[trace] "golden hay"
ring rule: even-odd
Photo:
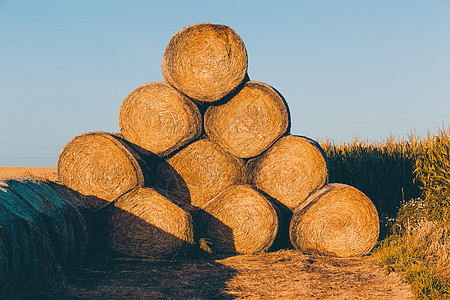
[[[277,213],[273,206],[264,196],[248,185],[234,185],[224,191],[205,205],[201,214],[200,223],[201,238],[209,240],[212,244],[215,252],[220,253],[255,254],[267,251],[274,241],[277,235],[279,223]]]
[[[91,205],[97,208],[101,207],[105,202],[113,200],[129,190],[137,186],[144,186],[145,182],[144,172],[148,169],[146,165],[136,152],[117,136],[104,132],[89,132],[77,136],[67,143],[62,150],[58,158],[57,166],[59,181],[68,187],[88,197],[93,203]]]
[[[251,182],[259,189],[267,194],[286,207],[292,210],[298,206],[311,194],[316,190],[320,188],[327,182],[328,172],[326,158],[321,150],[320,146],[312,140],[304,137],[289,135],[281,138],[267,151],[259,157],[249,161],[249,165]]]
[[[176,33],[169,41],[162,58],[162,73],[165,80],[181,92],[191,98],[203,102],[212,102],[220,100],[238,87],[246,78],[248,62],[246,49],[242,40],[236,32],[228,26],[208,23],[200,23],[185,27]]]
[[[202,139],[192,143],[159,165],[156,173],[158,174],[158,187],[178,194],[186,199],[189,204],[198,207],[202,207],[208,201],[228,187],[232,185],[246,182],[246,168],[243,160],[235,157],[226,152],[214,143],[206,139]]]
[[[256,156],[260,154],[269,147],[288,130],[289,124],[289,115],[287,106],[282,97],[271,87],[265,83],[249,81],[244,86],[238,93],[227,102],[221,105],[214,106],[210,106],[205,113],[204,122],[205,131],[209,138],[218,144],[227,151],[238,157],[244,158],[248,158]]]
[[[106,247],[116,254],[131,257],[151,257],[155,258],[164,257],[172,257],[178,254],[182,254],[190,249],[194,243],[192,218],[189,213],[172,202],[164,196],[152,188],[136,188],[122,196],[104,208],[102,213],[105,223],[104,239]]]
[[[312,195],[299,207],[295,211],[292,218],[290,226],[290,235],[291,241],[294,247],[306,253],[316,253],[340,257],[348,257],[361,256],[369,253],[376,243],[379,235],[379,220],[376,208],[370,199],[363,193],[350,185],[332,183],[327,185]]]
[[[169,154],[175,150],[200,136],[202,129],[202,118],[197,106],[192,101],[165,82],[152,82],[143,85],[135,89],[126,97],[121,106],[119,112],[119,127],[121,132],[126,140],[138,146],[159,156],[164,156]]]

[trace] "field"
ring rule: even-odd
[[[344,259],[305,255],[295,250],[289,249],[258,255],[246,255],[227,257],[213,257],[179,258],[175,260],[144,260],[116,258],[100,255],[91,255],[81,268],[66,270],[69,298],[76,299],[172,298],[207,299],[269,299],[273,298],[298,299],[408,299],[412,297],[410,286],[402,281],[399,275],[394,272],[386,273],[385,269],[376,265],[371,257]],[[56,180],[56,168],[22,168],[0,167],[0,178],[23,176]]]
[[[450,130],[440,130],[437,134],[398,140],[391,138],[381,143],[355,140],[349,143],[336,146],[328,141],[321,142],[321,146],[328,159],[329,181],[349,184],[363,191],[374,203],[380,217],[381,232],[379,242],[369,256],[347,259],[308,255],[292,249],[285,249],[258,255],[244,255],[225,257],[199,255],[195,257],[166,260],[127,259],[108,256],[99,251],[90,252],[85,263],[80,268],[65,270],[70,299],[152,298],[231,299],[293,299],[450,299]],[[0,178],[25,176],[43,179],[57,180],[56,168],[34,168],[0,167]]]

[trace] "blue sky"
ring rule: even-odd
[[[450,119],[450,1],[381,0],[377,1],[324,0],[268,1],[175,1],[165,0],[143,1],[122,1],[0,0],[0,166],[56,166],[57,157],[63,146],[76,135],[91,131],[118,131],[118,112],[123,99],[135,88],[150,81],[162,81],[161,58],[167,43],[173,34],[185,26],[203,21],[228,25],[240,35],[246,46],[249,59],[248,73],[251,79],[272,85],[284,96],[290,108],[293,134],[305,135],[318,141],[329,139],[339,144],[356,138],[382,141],[392,135],[398,138],[406,137],[413,132],[420,136],[448,126]]]

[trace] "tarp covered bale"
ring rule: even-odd
[[[246,49],[242,40],[234,30],[225,25],[206,23],[200,23],[184,27],[172,36],[164,52],[161,67],[164,80],[172,85],[181,92],[191,98],[203,102],[216,102],[233,91],[246,79],[248,62]]]
[[[61,266],[55,256],[52,243],[42,217],[29,204],[24,202],[1,183],[0,188],[0,298],[5,299],[57,299],[63,297],[66,285]]]
[[[171,86],[164,82],[152,82],[143,85],[135,89],[126,97],[121,106],[119,112],[119,125],[120,131],[126,140],[139,147],[160,156],[165,156],[182,146],[199,137],[202,131],[202,118],[198,108],[194,102]]]
[[[192,216],[185,210],[175,204],[156,190],[151,188],[135,188],[108,205],[101,209],[101,215],[105,225],[103,237],[105,246],[112,252],[117,255],[131,257],[142,257],[165,258],[188,253],[192,248],[194,244],[194,237]]]
[[[246,158],[254,157],[260,154],[269,147],[288,130],[290,120],[287,106],[284,100],[279,93],[270,86],[264,83],[253,81],[248,81],[241,90],[228,101],[220,105],[210,106],[205,113],[204,122],[205,131],[209,138],[218,144],[226,150],[237,157]]]
[[[196,207],[201,207],[212,198],[233,184],[245,183],[247,178],[245,162],[241,159],[233,156],[225,151],[218,145],[206,139],[202,139],[194,142],[189,145],[158,165],[157,170],[157,186],[162,189],[171,191],[185,198],[187,202]]]
[[[91,206],[94,208],[99,208],[135,187],[145,185],[146,175],[148,171],[148,167],[135,150],[132,149],[129,145],[116,135],[104,132],[90,132],[76,136],[65,145],[58,157],[57,165],[58,177],[61,183],[85,196],[92,201]]]
[[[332,183],[325,186],[312,195],[299,207],[295,211],[292,218],[290,226],[290,236],[293,246],[297,249],[305,253],[315,253],[340,257],[352,257],[365,255],[370,252],[377,242],[379,235],[379,220],[376,208],[372,202],[365,194],[354,187],[343,184]]]
[[[277,212],[271,203],[260,193],[248,185],[233,185],[211,200],[202,208],[199,227],[201,239],[209,241],[212,245],[213,251],[220,253],[255,254],[267,251],[273,243],[277,235],[279,223]]]
[[[293,135],[289,135],[281,138],[270,148],[260,156],[248,162],[251,181],[257,188],[266,193],[282,205],[293,210],[303,202],[311,194],[318,189],[325,185],[328,179],[328,171],[326,158],[318,143],[308,138]]]

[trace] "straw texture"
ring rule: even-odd
[[[293,210],[298,206],[312,193],[323,186],[327,181],[328,174],[326,158],[317,143],[310,139],[298,136],[289,135],[281,138],[268,150],[259,157],[249,161],[249,165],[251,181],[256,187],[275,199],[287,208]]]
[[[169,41],[162,58],[162,73],[165,81],[172,85],[181,92],[191,98],[203,102],[216,102],[234,90],[244,81],[247,71],[248,62],[246,49],[244,43],[237,33],[228,26],[208,23],[200,23],[188,26],[177,32]]]
[[[136,188],[122,196],[104,208],[102,214],[105,220],[105,231],[104,235],[105,245],[116,254],[131,257],[172,257],[190,250],[194,243],[192,218],[189,213],[172,202],[164,196],[152,188]]]
[[[361,256],[369,253],[376,243],[379,235],[379,221],[377,211],[373,203],[364,193],[349,185],[333,183],[327,185],[312,195],[294,212],[290,226],[290,236],[292,244],[295,248],[307,253],[315,253],[340,257],[348,257]]]
[[[87,235],[85,228],[85,223],[79,211],[44,182],[27,178],[14,178],[0,181],[0,295],[6,299],[61,299],[64,294],[65,282],[61,267],[71,266],[80,264],[84,258]]]
[[[135,151],[117,136],[104,132],[89,132],[77,136],[67,143],[62,150],[58,158],[57,167],[59,181],[68,187],[84,195],[89,197],[88,200],[92,201],[92,206],[98,208],[102,206],[107,202],[115,199],[124,193],[137,186],[144,186],[145,182],[144,171],[147,167],[143,161]]]
[[[121,106],[119,112],[119,125],[120,131],[126,140],[138,146],[159,156],[165,156],[182,146],[199,137],[202,131],[202,119],[199,111],[197,107],[192,101],[165,82],[152,82],[143,85],[135,89],[126,97]]]
[[[43,231],[47,232],[56,258],[63,267],[67,266],[80,265],[84,260],[86,252],[86,246],[88,241],[87,224],[85,217],[80,210],[82,207],[75,199],[65,198],[47,183],[43,181],[29,178],[16,178],[1,180],[0,184],[6,192],[18,202],[23,208],[28,207],[32,210],[31,214],[35,223],[39,225]]]
[[[214,143],[206,139],[202,139],[192,143],[159,165],[157,171],[158,177],[158,186],[163,189],[168,190],[183,196],[190,204],[197,207],[201,207],[214,197],[231,185],[246,182],[246,169],[244,161],[226,152]]]
[[[263,196],[249,185],[234,185],[224,191],[205,205],[201,216],[200,227],[201,235],[205,238],[211,241],[215,252],[220,253],[255,254],[267,251],[274,241],[277,235],[279,223],[277,213],[272,204]]]
[[[237,94],[224,104],[215,106],[210,106],[205,113],[204,122],[205,130],[209,138],[218,144],[227,151],[238,157],[244,158],[248,158],[256,156],[260,154],[269,147],[279,138],[286,133],[289,126],[289,116],[287,107],[282,97],[270,86],[262,82],[248,81],[244,86]]]

